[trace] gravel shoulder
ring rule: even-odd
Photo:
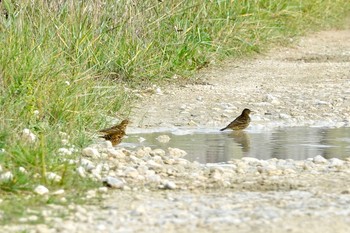
[[[80,161],[83,175],[90,168],[90,175],[98,179],[108,176],[115,191],[102,188],[89,192],[89,197],[102,196],[103,200],[100,205],[70,206],[49,206],[44,214],[45,224],[31,225],[3,226],[2,231],[13,232],[27,229],[31,232],[202,232],[347,232],[350,226],[350,211],[348,207],[350,203],[350,160],[327,160],[321,157],[302,161],[245,159],[232,161],[224,165],[190,163],[181,158],[182,151],[165,151],[146,148],[130,151],[120,148],[113,148],[107,145],[91,145],[83,154],[86,160]],[[200,71],[197,82],[180,85],[171,85],[138,92],[139,100],[132,115],[131,131],[147,128],[202,127],[219,128],[226,125],[246,107],[255,111],[250,130],[283,126],[314,126],[347,127],[350,123],[350,30],[323,31],[302,38],[292,46],[285,48],[276,48],[269,52],[243,61],[234,60],[213,68]],[[100,156],[94,156],[94,147]]]

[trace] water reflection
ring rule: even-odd
[[[248,153],[250,149],[250,141],[249,137],[247,133],[243,131],[232,131],[228,136],[232,138],[242,149],[243,154],[248,154]]]
[[[272,158],[301,160],[319,155],[329,158],[337,157],[338,158],[345,158],[350,156],[350,128],[338,128],[336,129],[324,128],[296,127],[294,128],[280,128],[273,130],[257,132],[251,131],[244,131],[238,132],[234,131],[224,132],[208,131],[204,130],[190,131],[183,135],[177,135],[172,132],[161,132],[151,133],[129,134],[128,138],[124,140],[123,146],[149,146],[155,148],[161,148],[165,150],[169,147],[174,147],[182,149],[188,152],[187,159],[204,163],[223,162],[248,156],[263,159],[268,159]],[[157,136],[166,134],[172,138],[168,143],[161,143],[156,140]],[[140,143],[137,141],[141,137],[146,138],[144,142]]]

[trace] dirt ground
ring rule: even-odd
[[[139,103],[136,107],[132,119],[135,127],[172,127],[176,126],[209,127],[223,127],[241,113],[244,108],[249,108],[255,112],[252,116],[251,128],[283,126],[307,125],[318,126],[348,126],[350,121],[350,34],[348,29],[339,31],[324,31],[304,37],[290,47],[284,48],[278,48],[249,60],[230,61],[219,67],[204,70],[198,74],[198,84],[176,85],[159,88],[155,95],[141,94]]]
[[[350,125],[350,29],[318,32],[301,38],[288,47],[280,47],[250,59],[229,61],[219,66],[214,65],[201,71],[195,83],[155,87],[153,91],[141,90],[138,94],[140,98],[131,116],[132,123],[129,129],[136,131],[141,128],[207,127],[212,128],[220,128],[226,125],[245,108],[253,109],[251,129],[269,128],[280,126],[320,126],[345,127]],[[45,224],[37,225],[8,226],[1,229],[10,232],[26,229],[32,232],[213,232],[350,232],[350,182],[348,178],[350,171],[347,167],[329,170],[325,164],[321,169],[315,170],[311,168],[299,173],[261,177],[254,173],[240,174],[239,182],[230,188],[173,190],[150,191],[133,187],[129,190],[108,191],[101,206],[74,206],[68,207],[75,213],[64,219],[57,217],[66,210],[59,207],[50,207],[45,216]]]

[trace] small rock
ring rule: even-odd
[[[124,182],[122,180],[115,177],[108,176],[103,179],[103,184],[107,186],[108,187],[118,189],[122,189],[124,186]]]
[[[184,104],[180,106],[180,110],[186,110],[187,109],[187,105]]]
[[[34,192],[40,195],[48,194],[49,192],[49,191],[46,187],[42,185],[38,185],[34,190]]]
[[[132,167],[128,167],[123,171],[125,176],[133,178],[135,178],[139,176],[139,172],[134,168]]]
[[[107,152],[108,156],[113,157],[119,159],[125,159],[126,155],[124,154],[122,150],[117,150],[113,148],[109,148],[111,149],[107,149]]]
[[[329,161],[320,155],[318,155],[314,157],[312,161],[316,164],[327,164],[328,162]]]
[[[77,168],[77,172],[81,177],[85,178],[83,177],[86,177],[86,173],[84,167],[80,166]]]
[[[28,173],[27,172],[27,171],[24,167],[20,167],[18,168],[19,172],[20,172],[24,174]],[[0,171],[1,173],[1,168]]]
[[[55,192],[52,192],[52,195],[61,195],[65,193],[65,190],[63,189],[58,189],[60,190],[56,190]]]
[[[98,150],[94,148],[90,147],[86,147],[88,148],[84,148],[82,151],[83,156],[90,157],[94,159],[96,159],[100,158],[100,154]]]
[[[163,93],[160,87],[157,87],[156,90],[156,94],[159,95],[163,95]]]
[[[144,157],[148,155],[149,155],[149,153],[146,149],[145,151],[145,148],[141,148],[137,150],[135,154],[136,156],[142,158],[140,157]]]
[[[178,157],[183,157],[187,155],[187,152],[183,150],[177,148],[173,148],[169,147],[168,149],[170,157],[171,156],[176,157],[180,158]]]
[[[293,174],[298,173],[293,169],[288,168],[283,170],[283,174]]]
[[[80,163],[83,168],[88,171],[90,171],[95,168],[95,165],[90,160],[86,159],[84,159],[84,158],[80,160]]]
[[[135,215],[138,216],[143,215],[147,215],[147,213],[146,209],[144,205],[140,205],[136,207],[137,208],[131,211],[131,215]]]
[[[88,190],[86,193],[86,198],[91,199],[91,198],[95,198],[96,196],[96,191],[94,190]],[[108,187],[103,187],[106,188]]]
[[[137,167],[138,172],[139,174],[144,175],[147,173],[148,169],[149,168],[145,165],[141,165]]]
[[[161,177],[159,175],[155,174],[147,174],[146,173],[145,178],[148,182],[159,184],[161,181]]]
[[[98,190],[99,193],[107,193],[108,192],[108,188],[106,187],[99,187]]]
[[[242,157],[242,158],[241,160],[246,163],[249,164],[253,165],[254,164],[260,164],[260,160],[256,158],[250,157]]]
[[[292,117],[290,115],[282,113],[280,113],[279,116],[280,119],[286,119],[284,120],[288,119],[291,119]]]
[[[166,181],[163,182],[163,189],[170,189],[171,190],[176,189],[177,186],[176,185],[174,182],[166,180]]]
[[[6,172],[0,175],[0,180],[3,181],[9,181],[13,179],[13,174],[9,171]]]
[[[62,177],[52,172],[47,172],[46,175],[47,179],[52,181],[59,182],[60,182],[62,178],[60,178]]]
[[[24,130],[23,128],[22,135],[22,140],[23,140],[29,143],[34,143],[36,140],[36,135],[32,133],[29,129],[25,128]]]
[[[156,169],[162,168],[162,165],[158,163],[153,160],[148,160],[147,163],[148,167],[152,168],[153,169],[158,168]]]
[[[345,162],[344,161],[337,158],[332,158],[328,161],[330,162],[330,166],[333,167],[341,167],[343,166]]]
[[[222,178],[222,173],[218,170],[213,170],[215,171],[211,172],[211,176],[214,180],[218,180],[217,181],[222,179],[223,177]]]
[[[318,105],[330,105],[330,103],[325,101],[317,100],[316,103]]]
[[[170,137],[167,135],[161,135],[159,136],[155,139],[162,143],[168,143],[170,141]]]
[[[164,164],[163,160],[161,156],[156,155],[156,157],[155,155],[152,159],[157,163],[163,165]]]
[[[154,149],[150,154],[154,156],[159,156],[164,157],[165,155],[165,151],[161,149]]]
[[[267,174],[271,176],[278,176],[283,174],[283,171],[279,169],[276,169],[272,170],[267,170]]]
[[[348,189],[346,190],[341,191],[341,194],[350,194],[350,190]]]
[[[165,159],[164,162],[165,164],[169,164],[170,165],[175,163],[175,159],[169,158]]]

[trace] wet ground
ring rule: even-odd
[[[346,159],[350,154],[350,128],[346,127],[336,128],[296,127],[289,127],[287,128],[279,128],[260,130],[252,129],[245,131],[229,131],[221,132],[216,129],[200,129],[180,128],[171,130],[163,129],[153,129],[147,132],[129,134],[127,139],[125,139],[121,146],[128,148],[144,146],[148,146],[152,148],[161,148],[165,150],[169,147],[184,149],[188,154],[185,158],[191,161],[197,161],[201,163],[212,163],[223,162],[244,157],[254,157],[260,159],[268,159],[272,158],[285,159],[302,160],[320,155],[327,159],[334,158]],[[170,140],[164,143],[159,137],[165,135],[169,136]]]

